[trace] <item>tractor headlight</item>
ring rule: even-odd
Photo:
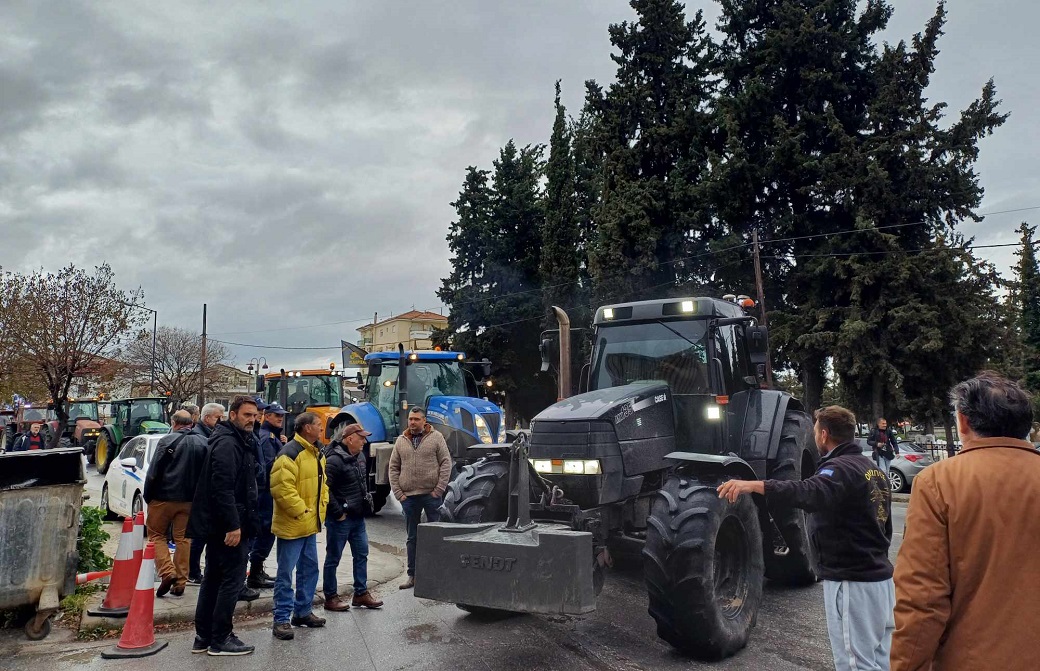
[[[565,474],[583,474],[584,470],[583,462],[579,460],[565,460],[563,466],[563,470]]]
[[[600,475],[602,472],[599,460],[566,460],[530,459],[537,473],[564,475]]]
[[[552,473],[552,464],[551,460],[531,460],[537,473]]]
[[[492,444],[494,440],[491,434],[488,426],[485,420],[479,415],[474,415],[474,422],[478,437],[483,444]]]
[[[721,419],[721,410],[720,406],[712,404],[707,406],[706,411],[706,416],[708,420],[717,420]]]

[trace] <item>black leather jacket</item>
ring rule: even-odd
[[[330,493],[328,518],[336,520],[345,513],[348,517],[359,518],[371,511],[371,503],[367,486],[367,463],[363,452],[352,457],[341,444],[334,444],[326,447],[326,473]]]
[[[252,434],[240,431],[229,422],[225,421],[217,424],[210,436],[209,447],[192,505],[187,532],[188,537],[202,539],[220,537],[239,528],[244,539],[255,537],[260,529],[257,492],[255,447],[252,441]]]

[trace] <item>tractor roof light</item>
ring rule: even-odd
[[[487,379],[485,383],[486,387],[490,388],[493,386],[493,382],[491,379]]]
[[[681,311],[684,313],[693,313],[695,310],[695,306],[694,301],[690,300],[685,300],[681,302]]]
[[[465,357],[464,355],[460,353],[456,357],[458,361],[463,361]]]
[[[418,361],[419,357],[418,354],[413,352],[409,355],[408,359],[412,361]]]
[[[603,314],[604,318],[609,320],[614,318],[614,312],[613,308],[604,308]]]

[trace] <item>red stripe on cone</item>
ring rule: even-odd
[[[118,644],[102,653],[103,658],[141,657],[151,655],[166,647],[167,641],[156,641],[154,634],[153,612],[154,608],[155,553],[153,543],[148,543],[143,550],[143,557],[132,600],[128,617]]]
[[[131,517],[126,517],[124,523],[113,567],[111,580],[104,600],[99,608],[87,611],[89,615],[96,616],[123,617],[127,615],[132,598],[140,566],[140,560],[134,558],[134,524]]]

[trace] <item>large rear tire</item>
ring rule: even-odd
[[[115,445],[111,435],[108,431],[102,431],[98,437],[95,447],[95,461],[96,469],[99,474],[106,474],[118,450],[118,446]]]
[[[463,466],[457,477],[449,483],[439,512],[442,521],[460,523],[475,523],[505,521],[508,515],[508,488],[510,464],[508,459],[498,458],[482,458],[472,464]]]
[[[765,558],[765,575],[767,579],[789,586],[803,586],[812,584],[817,581],[815,552],[809,537],[807,515],[801,509],[776,507],[769,510],[781,537],[777,537],[776,530],[769,527],[763,538],[763,550]],[[806,455],[816,465],[811,419],[806,414],[796,411],[788,411],[784,420],[776,459],[771,462],[768,477],[774,480],[798,481],[813,476],[815,469],[804,468]]]
[[[671,473],[653,502],[648,523],[647,540],[643,550],[644,570],[649,596],[649,613],[655,619],[659,636],[682,652],[704,660],[717,660],[730,656],[746,646],[762,600],[763,578],[762,536],[757,509],[750,496],[741,496],[733,505],[720,498],[715,490],[722,480],[702,480],[679,473]]]

